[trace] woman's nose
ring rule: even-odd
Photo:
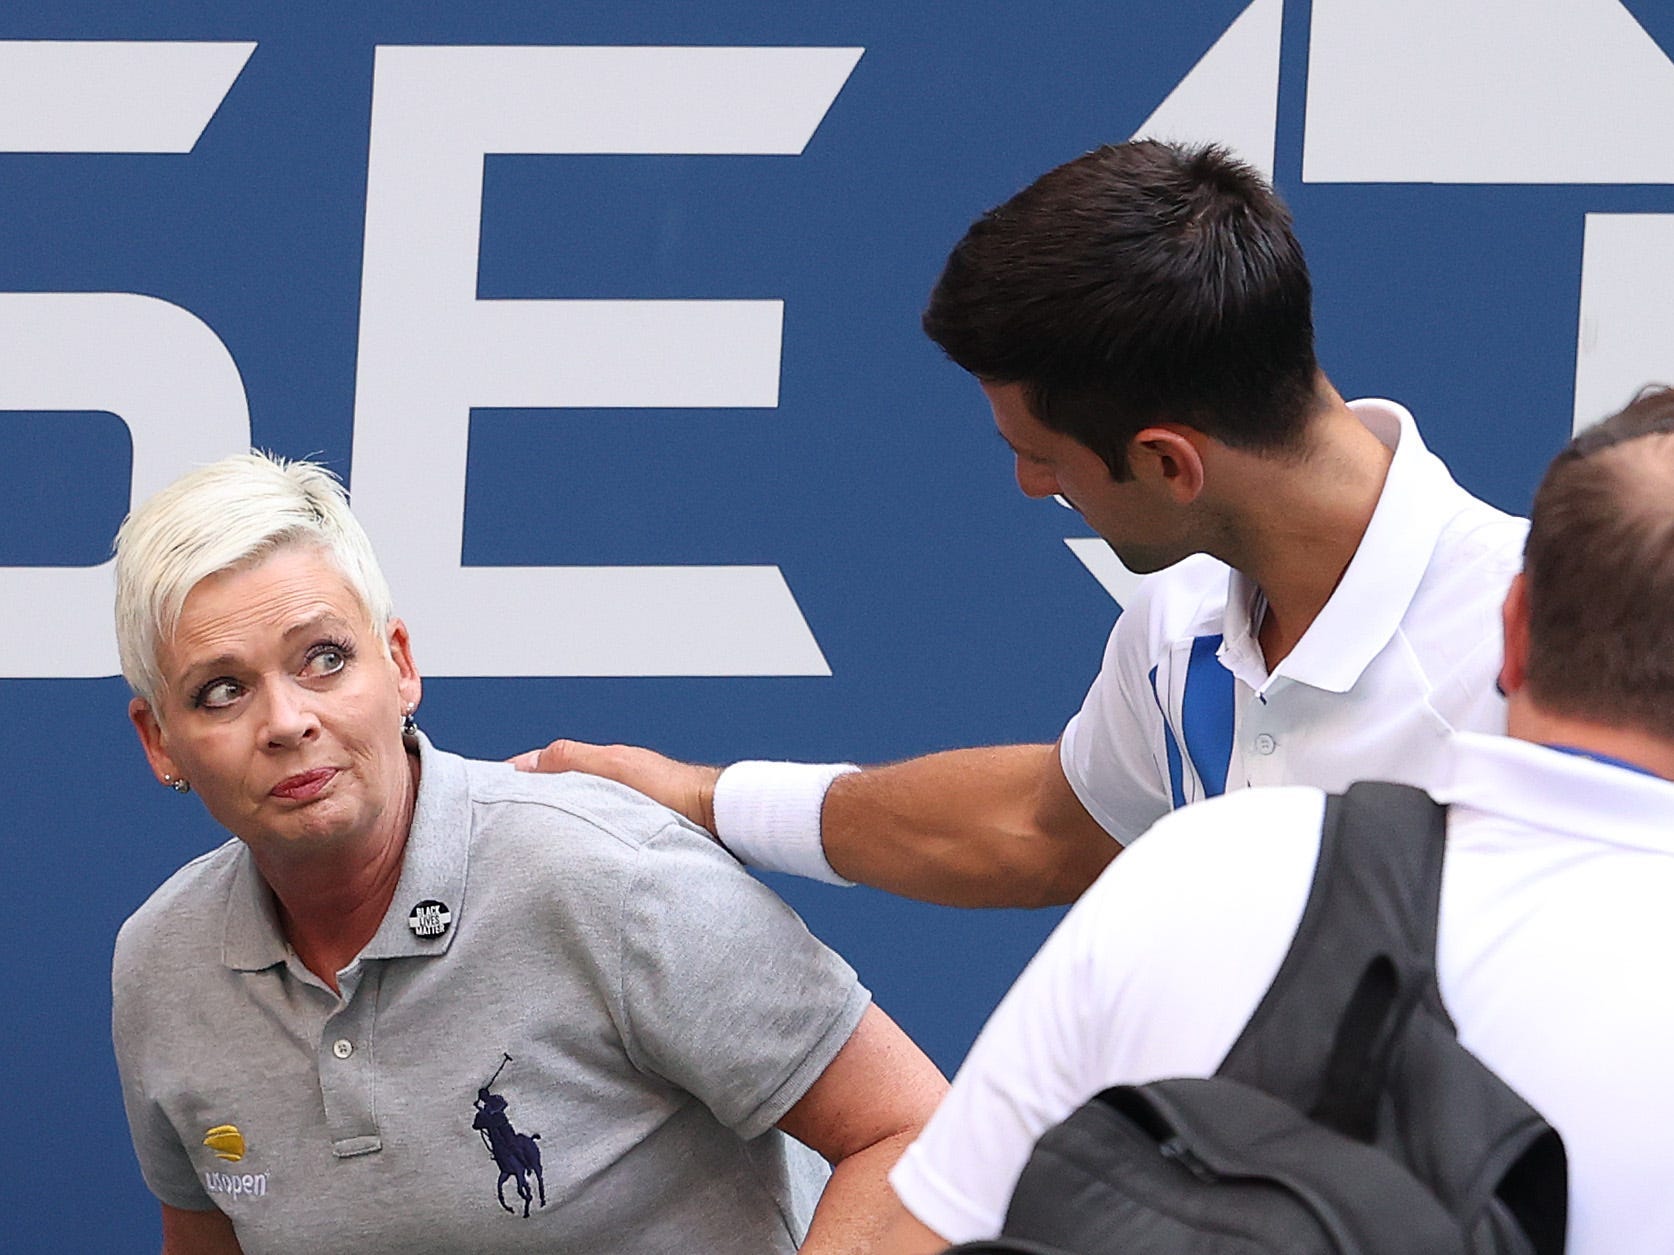
[[[278,685],[269,689],[267,697],[267,740],[274,745],[287,745],[299,743],[317,734],[319,725],[310,694],[296,686]]]

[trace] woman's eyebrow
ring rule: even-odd
[[[353,631],[353,625],[333,611],[321,611],[297,622],[283,632],[281,639],[285,642],[322,632],[342,635]],[[223,652],[211,658],[195,661],[182,672],[181,681],[189,689],[198,678],[226,669],[235,668],[243,663],[242,655],[232,652]]]
[[[341,633],[351,630],[352,625],[335,612],[323,611],[297,622],[285,631],[282,638],[287,641],[299,636],[308,635],[327,629]]]

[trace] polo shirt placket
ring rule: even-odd
[[[337,975],[342,995],[341,1006],[326,1020],[317,1051],[317,1067],[326,1118],[334,1155],[341,1159],[377,1151],[383,1148],[375,1113],[376,1082],[374,1041],[378,986],[381,980],[382,964],[357,961]]]
[[[426,804],[417,808],[403,857],[403,869],[391,905],[372,940],[349,966],[337,973],[338,993],[308,968],[283,939],[272,897],[248,860],[241,866],[229,897],[223,945],[223,963],[235,970],[256,973],[280,963],[308,991],[304,1003],[276,997],[265,1008],[299,1040],[313,1042],[321,1101],[334,1157],[345,1159],[379,1151],[383,1144],[378,1122],[377,1015],[381,985],[389,961],[406,958],[426,959],[444,955],[451,946],[458,914],[463,910],[470,844],[448,835],[471,830],[468,799],[461,789],[421,788]],[[412,907],[437,900],[449,907],[451,924],[438,936],[421,936],[407,924]],[[433,761],[432,770],[446,773],[453,764]]]

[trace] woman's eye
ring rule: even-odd
[[[203,687],[197,694],[196,704],[201,707],[214,709],[229,706],[240,695],[240,687],[235,681],[224,679],[213,681]]]
[[[308,673],[317,676],[330,675],[342,670],[348,659],[347,651],[341,647],[329,645],[321,645],[310,651],[306,661],[306,669]]]

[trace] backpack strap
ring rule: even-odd
[[[1540,1255],[1555,1255],[1564,1249],[1567,1202],[1566,1162],[1560,1138],[1532,1107],[1458,1043],[1455,1026],[1441,1001],[1435,959],[1447,811],[1417,788],[1367,781],[1327,800],[1315,878],[1295,937],[1274,981],[1216,1074],[1250,1084],[1350,1137],[1377,1144],[1411,1167],[1455,1216],[1473,1218],[1483,1250],[1530,1249]],[[1492,1235],[1514,1221],[1524,1247],[1495,1245]]]
[[[1414,1005],[1422,1002],[1452,1030],[1435,982],[1434,959],[1445,836],[1445,808],[1414,787],[1364,781],[1327,800],[1316,873],[1298,930],[1279,972],[1217,1073],[1259,1088],[1351,1137],[1369,1139],[1391,1040]]]

